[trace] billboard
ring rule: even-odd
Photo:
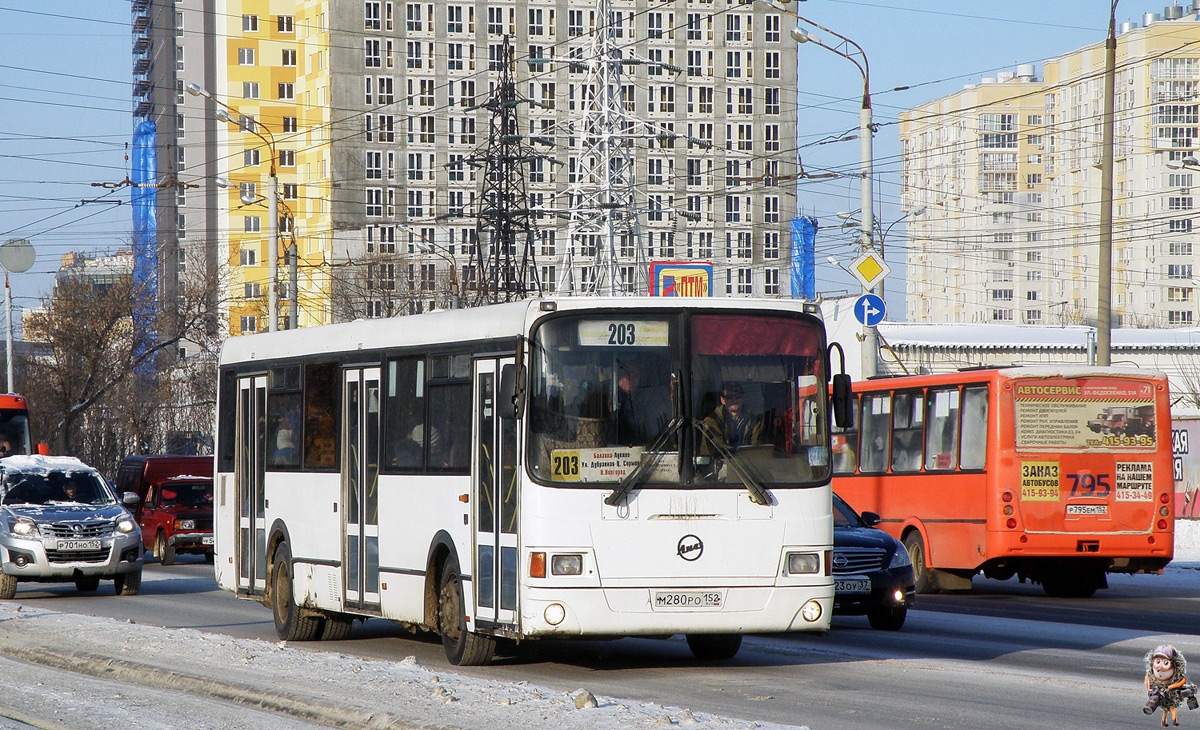
[[[713,263],[709,262],[688,262],[656,261],[650,263],[651,285],[651,296],[682,296],[695,297],[712,296]]]

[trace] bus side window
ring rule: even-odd
[[[988,429],[988,392],[986,386],[963,388],[961,415],[962,425],[960,464],[961,469],[984,469],[986,464]]]
[[[382,463],[385,472],[420,469],[424,466],[424,451],[427,438],[425,424],[425,359],[420,357],[390,358],[386,361],[384,377],[384,409],[382,443],[383,452]]]
[[[959,392],[957,388],[931,390],[927,396],[928,412],[926,438],[926,470],[951,470],[955,468],[958,445],[959,405]]]
[[[859,458],[860,473],[881,473],[885,471],[889,462],[889,451],[891,416],[891,401],[890,392],[880,394],[867,394],[862,397],[861,442]]]
[[[303,449],[304,467],[308,469],[329,469],[338,467],[338,425],[339,369],[337,362],[305,365],[305,389]]]
[[[831,423],[832,439],[831,445],[833,454],[833,469],[835,474],[853,474],[857,467],[858,440],[859,430],[859,414],[857,408],[851,408],[851,425],[844,429],[840,428],[835,424]]]
[[[896,393],[893,400],[893,421],[892,470],[899,472],[912,472],[920,470],[922,461],[922,445],[923,405],[920,393]]]

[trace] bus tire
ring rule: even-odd
[[[323,620],[320,637],[321,641],[338,641],[345,640],[350,635],[353,622],[353,617],[342,614],[333,614],[331,613]]]
[[[738,652],[742,642],[742,634],[686,634],[686,641],[694,657],[699,660],[714,661],[732,659]]]
[[[13,598],[16,592],[18,580],[17,576],[5,574],[0,574],[0,600],[8,600]]]
[[[914,530],[904,537],[903,544],[913,565],[915,588],[916,593],[928,593],[933,592],[934,587],[932,579],[932,573],[926,561],[926,551],[923,539],[918,531]]]
[[[318,637],[321,629],[321,624],[318,618],[304,615],[294,601],[290,550],[287,543],[281,543],[276,549],[273,569],[271,573],[271,605],[275,628],[278,636],[285,641],[311,641]]]
[[[446,656],[451,664],[459,666],[474,666],[489,663],[494,653],[496,644],[494,638],[473,633],[466,628],[462,583],[457,565],[448,559],[443,568],[439,589],[438,612],[439,631]]]
[[[158,531],[155,544],[155,553],[159,560],[161,566],[172,566],[175,562],[175,551],[173,547],[169,546],[164,532]]]
[[[139,594],[142,581],[142,571],[140,567],[138,570],[130,572],[117,574],[114,578],[114,587],[117,596],[135,596]]]

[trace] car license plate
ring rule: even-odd
[[[850,594],[854,594],[869,593],[871,589],[871,580],[867,577],[849,577],[845,578],[835,578],[834,585],[835,593]]]
[[[203,536],[200,544],[207,545],[214,545],[214,540],[213,536]]]
[[[654,609],[673,609],[690,608],[694,609],[717,608],[722,607],[724,596],[721,591],[655,591],[654,596]]]
[[[101,540],[97,539],[81,540],[72,540],[58,539],[57,549],[62,550],[97,550],[101,549]]]
[[[1066,511],[1066,515],[1107,515],[1107,504],[1067,504]]]

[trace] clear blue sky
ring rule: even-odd
[[[0,0],[0,242],[16,236],[30,239],[38,252],[37,265],[27,274],[13,275],[15,303],[32,307],[46,294],[62,254],[69,251],[109,251],[129,244],[131,224],[128,189],[112,193],[91,183],[121,181],[128,172],[126,144],[131,138],[131,41],[129,0],[56,0],[52,3]],[[999,4],[957,0],[809,0],[788,5],[797,12],[858,42],[870,60],[876,121],[882,125],[875,142],[876,207],[885,226],[899,217],[897,116],[900,111],[1020,64],[1039,62],[1103,39],[1107,29],[1108,0],[1008,0]],[[800,59],[801,146],[856,128],[862,80],[849,61],[807,44],[797,49]],[[858,209],[858,180],[848,177],[802,185],[798,201],[800,212],[815,215],[825,228],[818,236],[818,262],[830,255],[851,259],[850,237],[836,234],[836,212]],[[858,141],[804,147],[802,155],[806,170],[852,172],[858,167]],[[818,269],[818,291],[858,290],[850,275],[824,264]],[[1163,5],[1122,0],[1117,20],[1141,20],[1143,12],[1163,13]],[[890,319],[903,316],[900,275],[888,280]],[[103,196],[126,204],[86,203]],[[902,241],[902,226],[895,227],[889,240]],[[905,92],[886,91],[899,86],[911,87]]]

